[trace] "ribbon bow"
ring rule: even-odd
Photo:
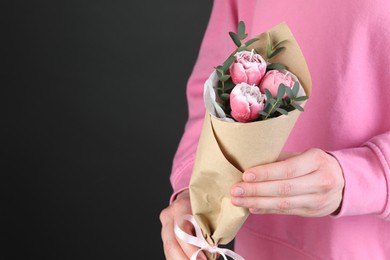
[[[223,256],[224,260],[228,260],[226,256],[230,257],[234,260],[244,260],[244,258],[237,254],[233,251],[225,248],[220,248],[216,245],[209,245],[203,236],[200,227],[197,223],[192,215],[183,215],[183,219],[191,222],[195,229],[196,236],[190,235],[185,232],[175,223],[174,230],[175,234],[183,241],[196,246],[200,248],[192,255],[190,260],[196,260],[198,253],[203,250],[207,251],[211,253],[217,253]]]

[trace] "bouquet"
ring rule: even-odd
[[[193,215],[185,218],[195,226],[198,243],[190,242],[205,251],[209,259],[215,259],[218,254],[226,258],[225,254],[236,259],[243,259],[232,251],[218,248],[220,244],[225,245],[232,241],[249,214],[248,209],[231,205],[230,189],[233,184],[241,181],[243,171],[251,167],[276,161],[283,147],[311,92],[311,78],[305,59],[295,39],[286,23],[281,23],[256,37],[245,42],[246,34],[244,21],[239,21],[237,32],[228,32],[237,47],[225,61],[214,69],[204,85],[204,99],[206,110],[203,126],[198,146],[189,188]],[[180,234],[179,237],[188,242],[195,239],[183,238],[187,234]]]

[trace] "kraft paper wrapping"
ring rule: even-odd
[[[215,116],[218,112],[207,109],[199,142],[189,188],[193,216],[201,228],[204,236],[210,245],[226,244],[232,241],[249,214],[248,209],[231,205],[230,189],[233,184],[242,180],[242,174],[244,170],[254,166],[272,162],[277,159],[293,127],[301,112],[294,110],[285,115],[261,121],[247,123],[231,122],[226,122]],[[286,49],[267,62],[284,64],[288,70],[297,76],[305,92],[309,97],[311,90],[311,78],[306,62],[299,46],[286,23],[282,23],[257,36],[260,39],[249,46],[248,50],[254,48],[265,58],[266,44],[269,40],[268,33],[269,31],[275,43],[284,40],[288,40],[283,45]],[[208,253],[209,259],[215,259],[214,255]]]

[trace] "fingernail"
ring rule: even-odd
[[[250,172],[246,173],[245,173],[243,177],[244,181],[254,181],[256,177],[255,174],[254,174]]]
[[[233,190],[233,195],[236,196],[240,196],[244,194],[244,192],[243,188],[239,187],[235,187]]]

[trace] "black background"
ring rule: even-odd
[[[1,242],[0,259],[164,259],[160,233],[159,213],[168,203],[171,190],[169,179],[172,160],[188,114],[184,87],[194,65],[213,1],[186,1],[172,0],[134,1],[69,0],[65,1],[8,1],[6,6],[2,5],[3,44],[1,61],[5,67],[2,71],[1,154]]]

